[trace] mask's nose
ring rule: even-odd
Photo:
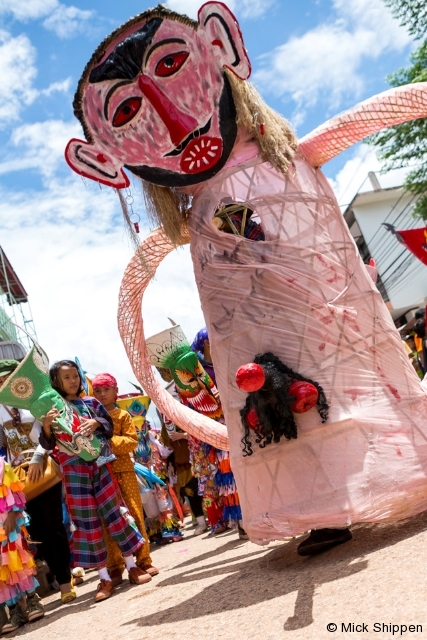
[[[177,146],[193,131],[197,128],[198,123],[192,116],[182,113],[167,97],[150,78],[144,75],[140,75],[138,79],[139,88],[143,94],[150,102],[164,123],[168,130],[172,143]]]

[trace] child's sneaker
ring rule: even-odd
[[[15,631],[22,626],[27,622],[27,618],[25,614],[19,605],[14,606],[9,608],[10,613],[10,617],[8,622],[3,626],[2,631],[2,635],[10,633]]]
[[[27,607],[25,613],[29,622],[37,620],[41,618],[45,615],[45,610],[40,597],[36,592],[31,596],[27,595]]]

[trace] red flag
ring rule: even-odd
[[[427,227],[423,227],[425,228],[396,231],[396,235],[400,242],[405,245],[407,249],[413,253],[420,261],[427,265]]]

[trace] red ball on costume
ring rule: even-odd
[[[303,413],[308,411],[317,404],[319,396],[318,391],[313,384],[303,381],[296,381],[290,385],[288,392],[289,396],[295,397],[295,400],[291,406],[291,410],[295,413]]]
[[[251,363],[240,366],[236,373],[236,383],[239,389],[246,392],[255,392],[262,388],[265,382],[265,376],[263,368],[259,365],[254,363]]]

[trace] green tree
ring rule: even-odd
[[[427,4],[425,0],[384,0],[385,4],[390,8],[392,13],[399,21],[402,25],[407,27],[410,34],[415,36],[418,39],[423,38],[427,30]]]
[[[427,220],[427,118],[423,118],[389,128],[373,136],[368,141],[377,148],[378,157],[384,161],[384,170],[388,170],[405,167],[415,167],[409,171],[403,186],[410,192],[419,197],[414,208],[414,216]],[[383,0],[391,9],[393,14],[401,21],[416,38],[422,38],[427,32],[427,0]],[[388,83],[393,87],[416,82],[427,81],[427,39],[410,56],[411,66],[407,68],[402,68],[387,77]]]

